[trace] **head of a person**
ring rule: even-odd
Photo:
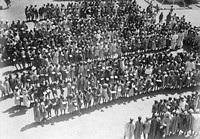
[[[146,121],[149,121],[150,119],[150,117],[148,115],[146,118]]]
[[[140,115],[138,118],[138,121],[141,121],[142,117]]]
[[[133,122],[133,118],[130,118],[130,123],[132,123]]]

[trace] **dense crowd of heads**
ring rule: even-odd
[[[159,23],[156,22],[156,17],[158,10],[149,5],[147,9],[143,9],[134,1],[95,1],[93,2],[77,2],[59,6],[48,3],[39,8],[33,5],[25,7],[25,13],[27,21],[34,21],[35,25],[33,29],[28,28],[25,22],[19,20],[10,24],[2,22],[0,23],[1,31],[2,61],[10,62],[18,68],[25,69],[22,74],[10,75],[4,81],[0,83],[0,87],[4,95],[14,92],[15,102],[18,106],[23,101],[24,105],[29,106],[30,102],[35,104],[35,113],[42,111],[43,115],[47,110],[49,118],[51,115],[51,109],[55,109],[55,115],[58,116],[58,109],[60,109],[61,113],[67,109],[70,112],[87,108],[114,100],[123,97],[132,97],[139,94],[146,93],[163,89],[179,89],[185,87],[198,86],[200,77],[200,71],[198,67],[199,59],[198,50],[193,42],[194,38],[198,35],[198,28],[191,25],[190,22],[186,22],[184,16],[180,18],[170,10],[165,22],[162,12],[159,18]],[[170,50],[176,50],[183,47],[186,43],[190,44],[192,51],[187,53],[183,51],[171,53]]]

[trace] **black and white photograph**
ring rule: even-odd
[[[0,139],[200,139],[200,0],[0,0]]]

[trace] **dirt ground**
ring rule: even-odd
[[[121,139],[123,136],[124,128],[124,124],[129,121],[129,117],[133,117],[136,121],[138,116],[142,116],[144,120],[146,116],[151,114],[151,108],[153,104],[154,100],[158,100],[172,96],[173,97],[177,97],[180,93],[188,94],[197,88],[191,89],[173,90],[167,90],[148,94],[148,98],[146,95],[142,95],[129,99],[120,99],[110,103],[102,105],[98,108],[94,108],[87,110],[83,111],[81,117],[77,116],[77,113],[65,115],[58,118],[55,117],[45,123],[38,125],[34,122],[33,113],[32,109],[19,108],[14,106],[14,100],[10,98],[4,99],[0,99],[0,139],[28,139],[42,139],[46,138],[51,139],[59,138],[72,139]],[[24,9],[26,5],[35,4],[39,6],[45,3],[49,2],[58,3],[51,0],[12,0],[12,7],[9,9],[0,10],[0,19],[6,19],[10,21],[19,19],[23,20],[25,18],[24,13]],[[198,26],[200,25],[200,9],[195,7],[191,10],[175,11],[179,16],[186,15],[186,20],[191,21],[192,24]],[[0,79],[3,78],[2,74],[8,71],[16,70],[11,66],[3,68],[0,68]],[[148,4],[142,0],[138,0],[138,2],[144,9]],[[0,0],[0,5],[5,6],[4,0]],[[181,139],[184,137],[173,137],[170,139]],[[168,11],[163,11],[166,16]],[[59,4],[62,2],[58,2]],[[52,113],[54,115],[53,110]]]

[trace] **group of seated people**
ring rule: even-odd
[[[130,122],[125,125],[125,130],[124,139],[127,137],[130,138],[138,139],[142,137],[143,134],[144,138],[145,139],[163,139],[171,136],[171,138],[176,138],[175,136],[189,137],[193,137],[193,139],[198,139],[200,136],[200,96],[199,92],[196,91],[191,94],[187,95],[181,95],[178,97],[173,97],[175,98],[170,97],[167,99],[162,99],[159,101],[155,100],[155,101],[152,107],[152,116],[147,116],[145,120],[143,122],[141,116],[139,116],[137,121],[134,121],[132,117],[130,120]]]

